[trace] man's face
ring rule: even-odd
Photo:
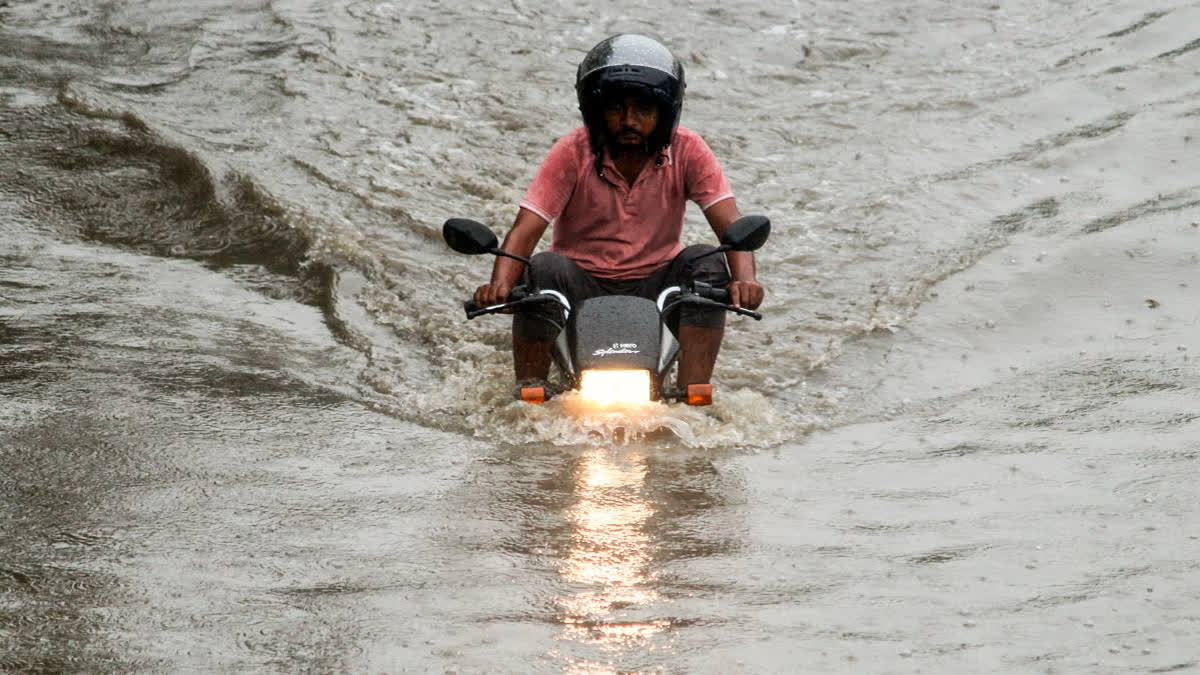
[[[643,147],[648,137],[656,128],[659,118],[659,108],[655,102],[647,98],[628,95],[610,100],[604,106],[603,113],[609,138],[619,146]]]

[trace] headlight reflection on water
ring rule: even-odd
[[[614,457],[611,450],[596,448],[585,455],[576,475],[575,493],[578,501],[567,513],[573,531],[571,548],[559,567],[560,574],[567,581],[580,586],[579,590],[558,599],[567,637],[580,642],[617,646],[644,640],[670,627],[670,620],[619,620],[617,614],[629,609],[635,615],[658,600],[653,569],[654,545],[646,527],[656,510],[643,492],[647,468],[643,456]]]

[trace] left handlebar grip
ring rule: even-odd
[[[525,286],[515,286],[510,291],[508,298],[504,301],[495,305],[482,307],[476,304],[473,299],[464,301],[463,306],[467,320],[472,319],[484,314],[500,311],[504,308],[510,307],[516,304],[522,304],[521,302],[531,297],[531,294]]]

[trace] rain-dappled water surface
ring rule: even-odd
[[[741,2],[644,10],[640,4],[345,2],[0,2],[0,670],[273,670],[523,672],[1183,672],[1200,668],[1200,535],[1197,506],[1200,223],[1200,7],[1184,2],[841,3]],[[703,134],[723,163],[743,211],[769,214],[775,227],[758,263],[768,294],[762,323],[733,319],[717,370],[713,408],[655,406],[624,415],[586,413],[569,397],[537,408],[512,402],[505,320],[462,321],[460,301],[489,274],[487,261],[450,254],[439,237],[446,216],[473,216],[503,231],[542,154],[576,123],[573,69],[590,45],[619,30],[656,35],[684,59],[689,85],[683,123]],[[712,238],[691,206],[688,241]]]

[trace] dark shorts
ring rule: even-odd
[[[684,248],[672,261],[656,270],[649,276],[641,279],[615,280],[594,277],[564,256],[548,251],[533,256],[528,272],[530,285],[538,290],[555,290],[563,293],[574,307],[585,299],[605,295],[633,295],[655,300],[663,289],[695,280],[723,287],[729,283],[730,278],[723,254],[710,255],[695,262],[688,278],[684,276],[686,262],[715,249],[710,245],[699,244]],[[525,342],[552,342],[562,319],[553,306],[539,304],[514,314],[513,325],[514,336]],[[685,306],[671,312],[666,321],[673,332],[677,334],[679,324],[718,328],[724,326],[725,310]]]

